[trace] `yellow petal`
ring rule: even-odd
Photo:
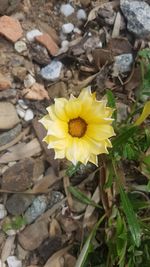
[[[49,118],[52,120],[57,120],[58,118],[55,113],[55,105],[52,105],[46,108],[46,110],[47,110],[49,114]]]
[[[145,103],[142,113],[139,118],[138,118],[134,124],[136,126],[140,125],[150,114],[150,101],[149,101]]]
[[[72,138],[72,142],[68,148],[67,147],[66,154],[66,158],[69,160],[75,165],[79,162],[84,163],[82,164],[87,164],[87,163],[89,159],[89,152],[87,148],[86,143],[84,140],[77,138]]]
[[[40,118],[39,122],[43,124],[43,125],[46,129],[47,131],[49,127],[50,124],[51,126],[51,122],[52,122],[49,115],[44,116],[41,120]]]
[[[98,157],[96,155],[92,154],[91,153],[89,160],[91,162],[97,166],[98,166]]]
[[[99,140],[104,140],[111,137],[115,135],[114,131],[112,126],[105,124],[89,124],[87,128],[86,135],[88,136],[92,139]]]
[[[87,145],[89,148],[90,153],[96,155],[104,153],[108,153],[106,142],[104,140],[100,141],[97,141],[91,138],[86,135],[84,138],[84,139],[87,143]]]
[[[57,98],[53,99],[55,100],[55,113],[59,119],[67,122],[69,119],[65,111],[65,107],[68,102],[65,98]]]
[[[65,151],[63,150],[59,150],[55,149],[55,159],[58,159],[56,158],[61,159],[65,158]]]
[[[79,117],[81,112],[81,103],[76,99],[72,99],[68,101],[68,102],[65,106],[65,111],[67,115],[67,116],[69,119],[73,119]]]
[[[56,120],[58,121],[50,121],[48,125],[48,130],[47,135],[51,135],[55,136],[59,138],[63,138],[67,137],[68,131],[68,124],[65,122],[58,120],[60,121]]]

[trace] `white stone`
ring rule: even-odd
[[[23,99],[19,99],[18,102],[19,106],[24,109],[26,110],[28,107],[28,106]]]
[[[22,263],[19,259],[18,260],[16,256],[9,256],[7,259],[8,267],[22,267]]]
[[[61,47],[66,48],[67,47],[68,49],[69,45],[69,41],[66,40],[62,41],[61,46]]]
[[[74,13],[74,8],[69,4],[62,4],[60,10],[61,13],[66,17],[67,17]]]
[[[74,25],[71,23],[65,23],[67,24],[63,24],[62,27],[62,31],[64,34],[68,34],[72,32],[74,29]]]
[[[34,118],[34,114],[32,110],[31,109],[27,109],[25,115],[24,119],[25,121],[29,121],[33,119]]]
[[[63,66],[61,62],[59,61],[55,61],[55,60],[53,61],[48,65],[46,67],[42,68],[41,72],[42,78],[48,81],[53,81],[57,80],[60,76],[62,67]]]
[[[80,20],[86,20],[87,19],[87,15],[84,9],[79,9],[77,12],[77,19]]]
[[[20,118],[24,118],[25,116],[25,110],[21,107],[19,106],[21,105],[16,105],[17,114],[18,114]]]
[[[39,36],[43,34],[43,33],[38,30],[39,29],[34,29],[34,30],[27,32],[26,37],[29,42],[33,42],[36,36]]]
[[[7,210],[6,210],[4,205],[2,204],[0,204],[0,220],[4,218],[4,216],[5,218],[7,214]]]
[[[32,75],[30,74],[28,74],[25,78],[24,82],[24,86],[27,88],[30,88],[36,81]]]
[[[79,34],[80,35],[82,33],[80,29],[76,27],[75,27],[73,31],[75,33]]]
[[[25,42],[23,41],[17,41],[14,46],[15,50],[19,53],[21,53],[27,50],[27,47]]]

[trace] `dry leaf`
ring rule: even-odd
[[[49,233],[50,236],[52,237],[56,236],[60,236],[62,233],[61,228],[58,222],[55,218],[53,218],[50,224]]]
[[[107,64],[111,64],[113,61],[113,59],[112,54],[110,50],[103,49],[101,48],[97,48],[99,49],[95,49],[93,52],[93,56],[94,62],[97,68],[99,69],[105,65]]]
[[[121,16],[120,11],[119,13],[118,11],[116,16],[114,25],[112,33],[112,38],[118,37],[120,33],[121,23]]]
[[[96,208],[90,205],[88,205],[85,212],[84,217],[84,221],[83,219],[84,223],[83,222],[84,226],[86,223],[84,222],[88,221],[88,219],[93,213],[95,209]],[[93,201],[97,204],[100,202],[100,192],[99,187],[98,185],[91,199]]]
[[[113,55],[115,56],[128,53],[132,53],[132,47],[128,40],[125,38],[121,37],[117,37],[115,38],[111,38],[109,42],[108,43],[107,48],[111,50]]]
[[[9,151],[2,155],[0,159],[0,163],[7,163],[11,161],[15,161],[31,157],[41,152],[41,147],[37,139],[35,137],[33,140],[26,144],[27,143],[21,143],[14,146],[8,149]]]
[[[56,176],[52,167],[51,166],[50,172],[49,174],[45,176],[39,181],[35,184],[32,190],[32,192],[36,194],[39,193],[44,193],[49,192],[49,188],[51,187],[57,182],[63,178],[61,177]]]
[[[59,173],[59,160],[54,160],[54,151],[52,149],[48,149],[46,143],[42,141],[43,139],[46,135],[46,131],[42,124],[36,119],[35,119],[32,121],[34,129],[40,143],[46,154],[47,158],[46,158],[49,163],[50,163],[54,170],[57,176]]]

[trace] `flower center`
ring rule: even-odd
[[[79,138],[83,137],[87,129],[87,124],[82,118],[78,117],[79,118],[72,119],[69,121],[68,126],[68,130],[69,134],[73,137],[77,137]]]

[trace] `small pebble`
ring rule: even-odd
[[[66,17],[67,17],[74,13],[74,8],[69,4],[62,4],[60,10],[61,14],[62,14]]]
[[[118,76],[118,73],[122,73],[129,72],[131,69],[133,61],[133,55],[131,54],[120,54],[122,55],[115,56],[115,60],[113,68],[113,74],[114,76]]]
[[[33,42],[36,36],[38,36],[44,34],[37,29],[34,29],[34,30],[27,32],[26,37],[29,42]]]
[[[35,198],[32,204],[27,210],[28,211],[26,211],[24,216],[28,224],[32,223],[34,220],[42,214],[43,214],[46,209],[47,205],[47,198],[44,196],[37,196],[39,197]]]
[[[63,40],[61,44],[61,47],[66,48],[67,47],[68,49],[69,45],[69,41],[65,40]]]
[[[19,99],[18,102],[19,106],[24,109],[26,110],[28,107],[28,106],[23,99]]]
[[[62,31],[64,34],[68,34],[72,32],[74,29],[74,25],[71,23],[65,23],[67,24],[63,24],[62,27]]]
[[[79,9],[77,12],[77,19],[80,20],[86,20],[87,18],[87,17],[86,13],[84,9]]]
[[[5,216],[6,218],[7,212],[4,205],[2,204],[0,204],[0,220],[4,218]]]
[[[73,31],[73,32],[79,34],[80,36],[82,32],[81,31],[79,28],[75,27]]]
[[[15,50],[19,53],[21,53],[27,50],[27,47],[25,42],[21,41],[17,41],[14,46]]]
[[[24,119],[25,121],[29,121],[33,119],[34,118],[34,114],[32,110],[31,109],[27,109],[25,113]]]
[[[45,67],[41,69],[41,74],[42,78],[48,81],[53,81],[57,80],[60,76],[62,67],[63,66],[61,62],[59,61],[52,61],[50,64]]]
[[[19,106],[21,105],[16,105],[17,114],[18,114],[20,118],[24,118],[25,116],[25,110],[21,107]]]
[[[18,260],[16,256],[9,256],[7,259],[8,267],[22,267],[22,263],[19,259]]]
[[[28,74],[25,78],[24,82],[24,86],[27,88],[30,88],[36,81],[32,75],[30,74]]]

